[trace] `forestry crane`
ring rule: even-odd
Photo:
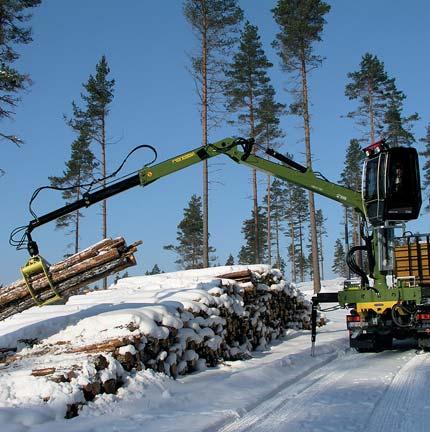
[[[429,235],[408,234],[405,230],[405,222],[418,218],[421,206],[421,191],[417,150],[411,147],[388,147],[382,140],[365,149],[362,192],[352,190],[329,181],[321,175],[303,166],[270,148],[260,148],[264,153],[276,162],[254,155],[252,151],[256,145],[252,139],[236,138],[228,138],[194,149],[157,164],[147,165],[135,174],[89,193],[85,193],[81,199],[41,216],[36,216],[23,228],[24,234],[18,245],[26,247],[31,258],[21,270],[28,287],[31,291],[31,279],[41,271],[49,278],[49,268],[39,254],[37,244],[32,238],[32,233],[37,227],[139,185],[145,187],[157,180],[209,158],[225,155],[236,163],[256,169],[319,194],[354,209],[362,217],[361,235],[365,244],[351,248],[346,257],[349,268],[359,276],[360,282],[346,282],[344,288],[337,293],[319,293],[313,298],[312,319],[312,342],[314,346],[316,331],[316,316],[319,303],[329,302],[350,310],[346,318],[350,337],[350,345],[360,351],[385,349],[391,346],[393,338],[415,337],[422,348],[430,348],[430,273],[429,268],[430,246]],[[367,256],[368,267],[367,272],[357,264],[355,257],[357,251],[364,251]],[[397,228],[403,228],[402,237],[394,237]],[[138,146],[153,149],[156,158],[156,150],[149,146]]]

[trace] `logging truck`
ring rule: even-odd
[[[357,191],[329,181],[320,174],[300,164],[271,148],[261,148],[252,139],[236,138],[227,138],[205,146],[201,146],[154,165],[157,152],[151,147],[155,155],[154,161],[136,173],[104,187],[85,193],[82,198],[44,215],[37,216],[21,229],[24,233],[17,245],[27,248],[31,258],[21,270],[28,288],[32,292],[32,278],[42,271],[49,279],[49,268],[39,253],[37,244],[31,236],[37,227],[111,197],[139,185],[145,187],[157,180],[205,160],[224,154],[233,161],[302,187],[353,209],[361,216],[361,230],[362,244],[353,246],[346,255],[347,266],[358,276],[359,282],[346,281],[343,289],[335,293],[317,293],[312,300],[312,346],[315,342],[317,311],[320,303],[335,303],[348,310],[346,322],[350,337],[350,346],[360,351],[385,349],[390,347],[394,338],[415,338],[421,348],[430,348],[430,278],[429,263],[430,249],[429,234],[413,234],[406,231],[405,222],[418,218],[422,202],[417,150],[412,147],[388,147],[382,140],[366,148],[362,179],[362,191]],[[361,268],[356,259],[357,253],[365,253],[367,268]],[[268,158],[257,156],[254,150],[257,146]],[[57,301],[56,284],[52,284],[53,299]]]

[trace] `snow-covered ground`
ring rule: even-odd
[[[102,395],[85,407],[79,417],[69,420],[57,419],[54,413],[32,404],[18,394],[5,394],[7,376],[0,376],[0,423],[6,432],[33,431],[95,432],[180,431],[328,431],[427,431],[427,417],[430,413],[429,374],[430,359],[429,354],[416,355],[415,350],[405,345],[399,345],[393,350],[380,353],[359,354],[348,348],[348,339],[345,327],[345,310],[328,313],[329,323],[318,331],[316,357],[310,357],[310,336],[308,331],[293,331],[267,351],[255,353],[251,360],[231,362],[174,380],[164,375],[147,370],[134,373],[116,395]],[[160,295],[173,300],[184,294],[184,285],[191,291],[205,286],[205,282],[191,278],[184,284],[184,274],[177,273],[170,281],[171,293],[158,289],[143,294],[133,287],[133,278],[126,280],[115,290],[94,294],[100,300],[96,306],[92,296],[76,296],[66,306],[51,306],[48,318],[45,310],[34,309],[0,324],[0,346],[5,346],[22,337],[53,336],[70,324],[103,311],[109,302],[124,301],[129,306],[130,302],[153,303]],[[328,291],[339,290],[342,280],[324,281],[324,289]],[[310,296],[310,284],[304,284],[300,288]],[[22,387],[21,396],[31,392],[30,388]],[[164,281],[154,276],[153,282],[158,280],[164,288]],[[23,380],[24,385],[31,386],[31,382]],[[210,277],[205,287],[210,290]],[[17,403],[9,403],[14,396]]]

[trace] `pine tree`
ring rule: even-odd
[[[0,120],[5,118],[12,119],[14,114],[14,110],[20,100],[18,94],[28,88],[31,82],[28,74],[21,73],[15,68],[14,63],[20,58],[20,54],[15,49],[17,45],[24,44],[29,44],[32,40],[31,27],[25,24],[30,20],[31,16],[28,10],[39,5],[42,0],[2,0],[0,3]],[[12,142],[18,146],[23,142],[20,138],[13,134],[0,132],[0,138]],[[4,172],[0,168],[0,174]]]
[[[385,70],[384,63],[375,55],[366,52],[361,59],[360,69],[347,75],[350,80],[345,89],[345,95],[351,100],[357,100],[359,104],[356,110],[348,113],[348,117],[354,119],[359,126],[364,128],[363,139],[372,143],[380,136],[384,136],[386,141],[390,146],[409,145],[416,141],[411,131],[413,123],[419,119],[418,113],[406,117],[402,117],[403,103],[406,97],[403,92],[398,90],[394,78],[390,78]]]
[[[187,206],[184,210],[184,216],[182,220],[178,225],[177,236],[178,245],[166,245],[164,249],[173,251],[178,255],[178,259],[174,262],[182,269],[194,269],[204,267],[203,252],[203,225],[202,202],[201,197],[193,194]],[[216,250],[210,248],[210,254]]]
[[[369,53],[365,53],[362,57],[359,70],[346,74],[350,81],[345,88],[345,94],[349,100],[357,100],[359,104],[356,110],[348,113],[346,117],[354,119],[357,125],[364,128],[363,134],[365,139],[371,143],[375,142],[377,136],[381,136],[384,128],[384,118],[387,108],[387,99],[392,83],[385,70],[384,63],[375,56]]]
[[[341,174],[341,183],[346,187],[361,192],[362,171],[364,159],[364,155],[358,139],[352,139],[346,151],[344,164],[344,168]],[[360,215],[354,210],[347,208],[346,212],[347,216],[347,223],[352,223],[352,239],[353,245],[358,245],[360,242]]]
[[[259,122],[258,114],[263,112],[258,109],[265,98],[267,104],[269,96],[268,88],[270,80],[266,71],[273,66],[268,60],[262,47],[257,27],[252,25],[247,20],[241,33],[239,47],[233,58],[233,62],[229,66],[226,72],[227,80],[225,90],[228,111],[235,114],[239,123],[245,125],[246,135],[252,138],[257,138],[257,126]],[[256,238],[254,255],[256,263],[260,263],[262,259],[259,255],[259,249],[257,245],[260,244],[258,227],[260,226],[258,219],[258,196],[257,173],[256,169],[252,169],[253,198],[254,230],[254,237]],[[253,151],[255,154],[255,146]]]
[[[402,117],[403,105],[403,101],[407,98],[402,91],[397,90],[394,79],[392,79],[387,97],[388,101],[386,111],[384,115],[384,123],[385,129],[384,134],[384,138],[386,142],[390,147],[409,146],[415,142],[415,138],[412,132],[413,123],[419,119],[417,112],[407,117]]]
[[[226,266],[230,266],[234,265],[234,258],[232,254],[230,252],[230,254],[225,264]]]
[[[285,187],[285,183],[277,179],[274,179],[270,187],[267,194],[264,198],[265,205],[264,209],[267,216],[268,223],[267,224],[267,233],[271,233],[267,237],[268,264],[271,264],[270,257],[272,243],[274,243],[275,249],[275,268],[281,268],[282,264],[282,260],[280,252],[280,235],[283,229],[286,214],[285,209],[287,205],[287,195]]]
[[[423,168],[424,179],[423,184],[423,188],[427,193],[427,197],[430,198],[430,123],[426,130],[426,136],[420,140],[424,145],[425,149],[419,154],[425,158],[425,162]],[[426,210],[430,212],[430,201],[427,202]]]
[[[384,118],[387,106],[387,96],[390,83],[388,76],[385,70],[383,62],[379,60],[377,56],[367,53],[362,56],[359,70],[347,74],[350,81],[345,88],[345,95],[351,100],[358,100],[359,105],[356,110],[348,113],[347,117],[354,119],[358,125],[365,128],[364,135],[371,143],[375,142],[376,136],[382,134],[383,128]]]
[[[298,280],[303,282],[308,269],[308,262],[305,253],[305,230],[306,224],[309,220],[309,208],[307,203],[306,194],[303,188],[289,183],[285,183],[285,199],[286,205],[284,208],[284,214],[288,225],[285,231],[286,236],[290,238],[288,249],[289,260],[291,267],[291,278],[294,283]]]
[[[238,26],[243,17],[243,13],[238,4],[237,0],[185,0],[183,4],[184,15],[194,31],[199,44],[200,53],[192,58],[192,73],[197,85],[197,92],[199,96],[201,105],[202,139],[202,146],[208,145],[208,137],[209,121],[212,120],[215,124],[218,120],[217,111],[218,100],[222,90],[222,85],[226,56],[236,40],[235,36],[238,30]],[[208,198],[209,194],[208,185],[209,181],[208,168],[208,161],[204,159],[203,164],[203,263],[205,267],[209,267],[209,225]]]
[[[318,247],[319,255],[318,259],[320,263],[320,270],[321,278],[324,279],[324,248],[323,241],[324,237],[327,237],[327,232],[326,228],[325,223],[327,219],[325,218],[321,209],[318,209],[316,213],[317,234],[318,242]],[[312,262],[310,260],[310,265]]]
[[[106,123],[110,110],[110,105],[113,99],[115,80],[108,78],[110,71],[105,55],[103,55],[96,66],[96,71],[95,75],[90,75],[89,79],[83,86],[85,91],[81,96],[84,102],[84,108],[82,109],[75,104],[73,106],[73,118],[68,122],[72,128],[79,129],[82,123],[88,123],[89,125],[91,139],[100,145],[100,150],[101,154],[100,161],[100,166],[102,177],[102,186],[106,187],[107,163],[106,149],[107,143],[106,132],[107,128]],[[101,204],[102,206],[102,238],[107,238],[107,203],[104,199]],[[103,288],[107,289],[107,277],[103,281]]]
[[[321,35],[325,22],[324,16],[329,12],[331,6],[320,0],[278,0],[276,7],[272,10],[276,22],[279,26],[281,31],[277,34],[274,46],[278,51],[285,71],[291,74],[298,84],[292,89],[292,93],[296,95],[296,101],[290,106],[292,113],[299,115],[303,118],[303,122],[306,154],[306,166],[312,170],[312,159],[310,133],[310,127],[308,77],[309,71],[319,66],[322,62],[322,58],[314,54],[313,44],[321,40]],[[309,192],[309,205],[313,263],[313,275],[314,293],[320,292],[321,287],[318,259],[317,237],[314,196],[312,192]]]
[[[261,207],[258,207],[258,224],[259,222],[258,230],[260,235],[256,239],[254,226],[255,218],[252,209],[252,214],[250,219],[246,219],[243,223],[241,231],[244,235],[245,239],[245,243],[240,250],[238,256],[238,260],[239,264],[255,264],[257,259],[256,250],[260,259],[264,259],[266,250],[266,237],[267,233],[266,228],[266,216]]]
[[[84,86],[86,93],[82,97],[86,105],[85,110],[85,114],[91,125],[91,129],[92,139],[96,141],[101,147],[101,173],[103,179],[107,176],[106,145],[107,145],[106,134],[106,120],[110,110],[110,105],[113,99],[115,79],[107,79],[110,71],[105,55],[103,55],[96,67],[96,71],[95,76],[91,75]],[[102,203],[102,237],[107,238],[107,208],[106,199]],[[106,180],[101,182],[104,188],[106,185]]]
[[[61,194],[66,201],[71,202],[81,199],[83,192],[82,185],[93,180],[93,173],[97,165],[94,155],[90,149],[91,140],[88,125],[82,124],[78,136],[71,146],[71,154],[70,158],[66,163],[66,169],[61,177],[53,176],[49,178],[51,185],[55,187],[66,188]],[[79,243],[80,221],[82,215],[78,209],[74,212],[64,216],[56,220],[56,228],[62,229],[66,228],[70,228],[69,233],[74,236],[74,253],[79,252]]]
[[[287,223],[287,226],[284,231],[287,238],[291,238],[288,247],[288,252],[292,282],[297,283],[297,264],[296,253],[297,249],[296,242],[295,217],[295,213],[294,208],[292,204],[292,196],[295,185],[288,183],[283,183],[283,190],[285,197],[285,205],[283,209],[285,219]]]
[[[280,116],[285,112],[285,105],[275,102],[275,91],[271,85],[269,84],[265,90],[265,92],[257,108],[257,115],[258,123],[256,127],[257,141],[266,148],[276,148],[280,146],[276,140],[285,136],[279,125],[280,125]],[[270,173],[267,177],[266,197],[264,198],[267,210],[267,231],[269,234],[267,237],[267,244],[268,264],[272,265],[272,217],[271,204],[272,198],[271,183],[272,183]],[[279,260],[279,252],[277,256]]]
[[[308,263],[305,256],[304,242],[305,240],[305,225],[309,220],[309,208],[307,204],[305,191],[300,186],[294,186],[292,190],[291,199],[291,209],[294,215],[294,228],[295,232],[294,235],[298,242],[298,250],[295,254],[296,258],[297,267],[300,274],[300,279],[302,283],[305,279],[305,277],[308,267]]]
[[[334,258],[333,260],[332,271],[336,274],[342,277],[347,277],[347,268],[345,258],[345,253],[341,239],[337,239],[335,243]]]

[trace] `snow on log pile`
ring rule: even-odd
[[[21,336],[28,337],[14,345],[13,338],[0,334],[0,406],[10,406],[43,404],[57,408],[58,415],[69,417],[77,415],[80,407],[103,393],[115,393],[136,371],[149,368],[172,377],[204,369],[224,361],[250,358],[252,350],[264,350],[272,340],[282,336],[288,328],[309,328],[310,304],[295,287],[285,282],[280,271],[263,265],[214,268],[123,279],[108,290],[72,297],[65,307],[76,308],[77,303],[81,311],[75,319],[65,315],[63,327],[59,318],[55,321],[58,328],[53,329],[42,322],[31,325],[32,332],[24,328],[13,331],[15,341]],[[10,318],[18,323],[19,315]],[[51,336],[40,339],[44,332]]]
[[[107,238],[84,250],[67,258],[59,263],[49,266],[49,271],[56,290],[65,301],[69,296],[77,293],[78,289],[91,283],[136,264],[134,256],[140,241],[127,246],[124,239],[120,237],[115,239]],[[22,279],[0,289],[0,321],[32,307],[36,305],[23,279]],[[32,277],[31,284],[37,298],[42,302],[53,296],[47,277],[42,273]]]

